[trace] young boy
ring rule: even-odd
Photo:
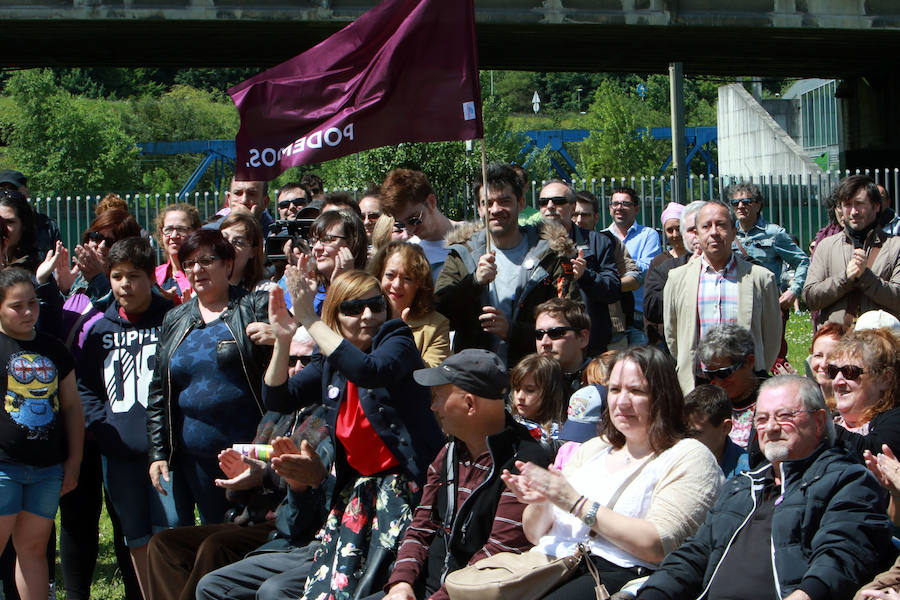
[[[685,415],[689,430],[689,435],[706,445],[715,456],[727,479],[736,474],[749,469],[747,452],[730,439],[729,434],[732,428],[732,407],[728,396],[723,388],[707,384],[698,386],[685,397]]]
[[[120,519],[141,589],[148,598],[147,545],[154,531],[179,525],[171,499],[162,496],[151,485],[148,473],[146,410],[148,390],[153,374],[160,325],[172,302],[152,292],[155,263],[154,252],[146,239],[134,237],[117,241],[109,251],[110,280],[114,301],[89,331],[77,364],[77,371],[87,430],[95,436],[102,452],[104,481],[108,495]]]

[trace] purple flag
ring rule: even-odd
[[[309,50],[228,90],[241,116],[241,126],[236,138],[235,175],[248,180],[270,180],[291,166],[321,162],[371,148],[400,143],[474,139],[483,137],[482,111],[475,36],[473,0],[385,0],[352,23]]]

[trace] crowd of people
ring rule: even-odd
[[[303,598],[307,600],[484,598],[556,559],[578,558],[565,577],[528,586],[530,598],[588,598],[600,582],[615,598],[900,598],[900,543],[892,535],[900,519],[900,229],[886,190],[864,175],[844,178],[829,197],[830,220],[807,254],[784,228],[765,219],[762,191],[751,183],[733,184],[720,199],[664,207],[660,231],[639,223],[642,199],[633,188],[617,188],[605,199],[553,179],[537,193],[539,211],[526,211],[527,173],[519,166],[494,163],[472,186],[479,222],[455,222],[443,213],[425,173],[396,168],[356,200],[311,175],[281,186],[271,209],[267,182],[232,180],[222,209],[205,224],[192,204],[167,205],[147,232],[114,193],[96,206],[96,217],[69,253],[53,221],[30,208],[26,176],[13,170],[0,173],[0,344],[5,390],[0,426],[0,570],[4,599],[45,600],[57,561],[54,519],[60,511],[59,555],[67,598],[88,600],[97,559],[98,522],[105,497],[127,600]],[[814,311],[815,330],[805,365],[788,363],[784,324],[801,301]],[[612,225],[597,226],[605,208]]]

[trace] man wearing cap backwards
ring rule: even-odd
[[[505,409],[509,383],[505,366],[495,353],[479,349],[467,349],[449,357],[438,367],[414,371],[414,378],[419,384],[432,387],[432,408],[443,430],[450,438],[429,468],[420,504],[406,533],[385,590],[389,600],[444,599],[449,598],[442,583],[446,574],[498,552],[521,552],[531,547],[521,528],[522,505],[505,487],[499,476],[503,469],[512,469],[516,460],[533,460],[547,466],[551,457]]]

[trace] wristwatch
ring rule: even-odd
[[[593,526],[596,521],[596,515],[600,506],[600,502],[594,502],[586,514],[582,519],[583,523],[590,528]]]

